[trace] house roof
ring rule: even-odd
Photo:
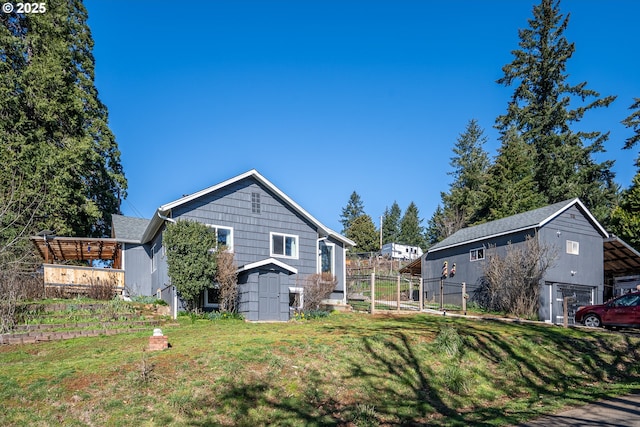
[[[318,233],[335,239],[342,242],[348,246],[356,246],[355,242],[347,238],[327,227],[300,206],[257,171],[257,170],[253,169],[244,173],[215,185],[176,200],[161,206],[157,210],[146,229],[141,238],[141,242],[147,242],[155,235],[164,222],[169,216],[173,209],[180,206],[236,183],[247,178],[253,178],[273,192],[288,206],[310,222],[317,228]]]
[[[119,242],[132,243],[141,243],[141,239],[145,231],[149,224],[150,220],[142,218],[129,217],[121,215],[112,214],[113,235]]]
[[[575,198],[519,214],[493,221],[462,229],[445,239],[429,248],[428,252],[434,252],[478,241],[527,230],[540,228],[557,217],[570,208],[574,206],[581,210],[593,225],[600,233],[605,238],[609,236],[605,229],[601,226],[579,199]]]

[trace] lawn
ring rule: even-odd
[[[0,425],[200,426],[227,425],[251,426],[270,425],[310,426],[335,425],[372,426],[378,425],[493,426],[515,424],[558,409],[640,389],[640,338],[603,331],[414,314],[400,315],[389,313],[373,316],[366,314],[333,314],[329,317],[288,323],[248,323],[236,320],[193,320],[187,317],[179,318],[179,324],[163,328],[172,348],[157,352],[145,352],[150,333],[86,338],[38,344],[0,347]]]

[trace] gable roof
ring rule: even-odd
[[[599,233],[605,238],[609,236],[606,231],[592,215],[589,211],[579,199],[575,198],[533,210],[497,220],[462,229],[438,243],[429,248],[427,252],[433,252],[469,243],[532,229],[538,229],[554,219],[570,208],[576,206],[588,219]]]
[[[116,214],[112,214],[113,235],[119,242],[130,243],[141,243],[142,237],[150,222],[150,220],[141,218],[130,217]]]
[[[242,266],[237,269],[237,273],[239,273],[263,267],[269,265],[275,265],[289,272],[289,274],[297,274],[298,270],[294,267],[290,266],[287,264],[273,258],[269,258],[263,260],[248,264]]]
[[[316,227],[319,234],[331,237],[343,243],[348,246],[356,246],[355,242],[336,232],[324,225],[263,176],[257,170],[253,169],[244,173],[217,184],[181,198],[161,206],[157,210],[155,214],[151,219],[145,231],[141,237],[141,242],[146,242],[152,239],[165,220],[172,220],[168,216],[174,208],[175,208],[229,186],[247,178],[253,178],[274,193],[290,208],[306,219]]]

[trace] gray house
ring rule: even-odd
[[[539,319],[551,323],[561,323],[563,319],[563,297],[575,294],[579,304],[602,303],[604,280],[604,260],[603,239],[608,238],[608,234],[579,199],[572,199],[502,219],[462,229],[430,248],[422,259],[421,269],[427,295],[436,293],[445,260],[449,269],[455,264],[455,277],[447,277],[446,281],[464,282],[471,288],[481,283],[487,248],[495,247],[498,254],[504,254],[507,243],[522,245],[528,236],[535,237],[543,244],[548,245],[556,255],[555,262],[542,279]]]
[[[196,221],[206,224],[216,234],[218,242],[228,247],[233,253],[238,269],[239,295],[239,311],[249,320],[288,320],[293,304],[300,304],[304,299],[303,285],[305,278],[316,273],[328,272],[336,276],[338,284],[329,298],[336,304],[346,303],[345,280],[345,251],[356,244],[325,226],[254,169],[218,184],[159,207],[151,220],[113,215],[113,236],[123,247],[122,267],[125,272],[125,288],[133,295],[171,295],[170,301],[176,310],[179,302],[168,276],[165,252],[162,243],[162,234],[167,222],[174,222],[179,219]],[[213,288],[202,296],[202,304],[205,309],[216,309],[217,291]]]

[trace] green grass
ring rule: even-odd
[[[274,425],[305,426],[346,425],[362,426],[423,424],[439,426],[512,425],[567,406],[582,404],[607,396],[623,394],[640,388],[640,339],[601,331],[434,316],[402,315],[335,314],[302,322],[254,324],[237,320],[215,321],[182,317],[178,326],[163,327],[172,348],[155,353],[144,351],[152,332],[76,339],[40,344],[0,347],[0,397],[3,409],[0,413],[0,425],[27,425],[184,426],[230,425],[249,426]]]

